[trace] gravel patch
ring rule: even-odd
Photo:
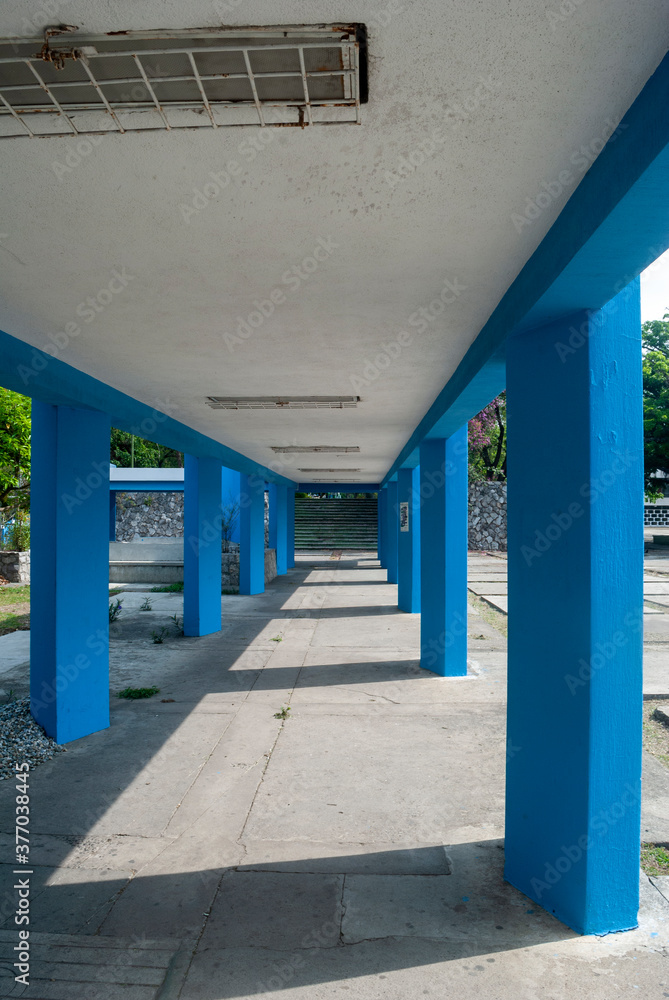
[[[30,698],[23,698],[0,706],[0,780],[12,778],[16,764],[27,763],[31,771],[41,763],[52,758],[55,754],[66,751],[66,747],[58,744],[51,738],[47,736],[30,714]]]

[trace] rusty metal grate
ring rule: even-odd
[[[360,123],[360,104],[366,100],[365,26],[320,25],[184,31],[124,32],[98,36],[79,36],[73,27],[47,29],[42,47],[35,39],[0,39],[0,137],[68,135],[207,127],[256,126],[305,126]]]

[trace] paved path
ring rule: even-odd
[[[395,591],[371,555],[338,559],[307,557],[258,597],[225,597],[223,632],[199,640],[171,635],[159,646],[149,636],[181,608],[179,595],[160,595],[151,611],[138,610],[144,595],[128,594],[112,643],[112,694],[125,686],[159,685],[161,694],[148,701],[128,702],[111,697],[112,727],[77,742],[31,775],[32,839],[32,986],[15,989],[11,973],[15,897],[10,863],[1,900],[3,964],[0,996],[48,1000],[240,1000],[274,990],[285,1000],[461,998],[522,1000],[640,996],[653,1000],[668,994],[669,890],[643,877],[640,929],[599,939],[578,937],[503,881],[503,828],[505,641],[501,629],[473,606],[470,621],[470,677],[442,680],[417,667],[419,617],[397,612]],[[659,775],[649,820],[669,838],[669,778]],[[9,820],[13,787],[0,785],[4,857],[13,860]],[[498,567],[501,561],[472,557],[473,573]],[[9,678],[19,693],[26,676]],[[274,716],[290,703],[288,719]]]

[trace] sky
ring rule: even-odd
[[[645,270],[641,275],[641,315],[642,321],[662,319],[665,312],[669,312],[669,251],[667,251]]]

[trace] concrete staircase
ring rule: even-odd
[[[377,551],[377,499],[373,495],[363,499],[355,498],[334,499],[312,498],[295,498],[295,546],[297,550],[343,549],[366,551]]]

